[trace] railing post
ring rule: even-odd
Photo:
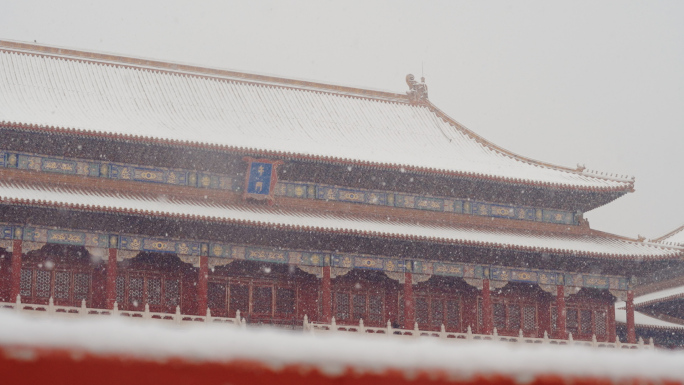
[[[240,326],[241,324],[241,320],[240,309],[236,310],[235,323],[236,325]]]
[[[596,335],[594,333],[592,336],[592,345],[593,347],[597,347],[598,346],[597,339]]]
[[[649,347],[650,345],[651,349],[654,349],[655,345],[654,347],[654,341],[653,337],[650,337],[649,340]]]
[[[332,331],[337,331],[337,329],[336,320],[334,316],[331,318],[330,329]]]
[[[639,337],[638,342],[639,349],[643,349],[644,347],[644,341],[642,337]]]
[[[88,314],[87,308],[86,305],[86,300],[82,298],[80,310],[80,314],[78,315],[84,316]]]
[[[574,341],[572,333],[568,333],[568,340],[570,341]]]
[[[543,339],[542,344],[549,344],[550,341],[549,340],[548,332],[545,330],[543,335]]]
[[[519,329],[518,342],[521,343],[525,343],[524,338],[524,334],[522,329]]]
[[[446,333],[445,326],[444,324],[441,324],[440,331],[440,338],[445,338],[447,337]]]
[[[143,319],[150,319],[151,317],[149,308],[149,304],[147,303],[146,302],[144,309],[143,315]]]
[[[242,329],[246,329],[246,322],[244,318],[241,318],[240,325],[240,326]]]
[[[205,323],[213,322],[212,321],[212,317],[210,308],[207,308]]]
[[[110,313],[114,316],[118,316],[119,315],[118,302],[115,301],[113,305],[112,312]]]
[[[176,307],[174,318],[175,323],[179,326],[182,322],[182,317],[180,307],[178,304]]]
[[[466,336],[466,340],[468,340],[469,341],[473,339],[473,335],[471,326],[470,325],[467,327]]]
[[[419,326],[417,322],[415,322],[414,325],[414,336],[416,337],[420,337],[420,331]]]
[[[308,323],[308,317],[305,313],[303,320],[303,331],[305,332],[307,331],[309,326]]]
[[[19,313],[20,312],[24,309],[22,309],[21,295],[17,295],[16,298],[15,307],[15,311]]]
[[[616,342],[615,340],[616,346],[617,348],[621,348],[622,344],[619,338],[619,337],[616,336]]]
[[[498,336],[498,331],[496,327],[495,328],[494,326],[492,335],[494,336]]]
[[[393,335],[393,331],[391,322],[389,319],[387,322],[386,332],[388,336]]]

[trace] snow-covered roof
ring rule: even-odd
[[[0,203],[29,204],[43,204],[71,207],[77,209],[90,209],[143,214],[152,216],[193,218],[201,220],[231,222],[240,224],[322,232],[329,232],[460,244],[489,247],[512,248],[531,251],[579,255],[600,258],[605,257],[610,258],[656,260],[681,257],[681,250],[653,243],[632,241],[598,232],[585,235],[514,230],[498,228],[472,227],[391,221],[386,219],[306,211],[287,210],[259,205],[247,205],[233,206],[202,202],[173,200],[165,197],[127,195],[101,192],[17,184],[13,182],[1,181],[0,186]]]
[[[364,373],[375,373],[381,381],[389,369],[411,378],[412,383],[470,383],[474,382],[547,383],[558,382],[607,383],[632,383],[636,381],[680,381],[684,379],[683,355],[679,352],[653,350],[609,349],[593,349],[584,347],[528,344],[447,341],[436,338],[390,338],[386,336],[358,335],[351,333],[333,333],[322,336],[267,328],[243,330],[221,324],[188,325],[181,328],[159,322],[137,322],[132,319],[118,319],[98,316],[70,319],[24,317],[9,311],[0,310],[0,348],[18,347],[5,357],[23,363],[35,358],[30,349],[63,349],[74,352],[65,359],[81,360],[92,354],[101,357],[124,356],[124,364],[140,359],[151,360],[160,365],[186,360],[195,364],[240,362],[250,370],[261,370],[254,362],[264,365],[275,371],[296,368],[305,374],[317,369],[325,375],[338,379],[346,374],[350,381]],[[212,379],[218,379],[216,368],[211,368]],[[303,383],[313,383],[317,377],[313,377]],[[589,381],[597,376],[601,380]],[[73,372],[71,378],[79,378]],[[416,376],[426,372],[430,375]]]
[[[642,306],[665,301],[676,298],[684,297],[684,286],[680,286],[642,295],[634,298],[634,304],[637,309]],[[638,326],[654,328],[680,329],[684,330],[684,325],[666,321],[645,314],[635,310],[635,322]],[[617,322],[626,323],[626,303],[623,301],[615,304]]]
[[[629,192],[633,187],[633,180],[623,177],[602,175],[545,164],[513,154],[486,141],[446,116],[432,105],[413,105],[402,95],[250,75],[232,72],[66,50],[28,44],[0,41],[0,123],[37,129],[82,130],[81,133],[208,146],[265,154],[406,169],[570,189]]]
[[[635,319],[635,323],[637,327],[653,328],[676,329],[684,330],[684,325],[668,322],[645,314],[638,311],[634,311]],[[616,317],[615,315],[616,322],[625,324],[627,323],[625,302],[617,302],[615,306]]]
[[[663,236],[655,240],[657,242],[670,245],[675,245],[684,247],[684,224],[682,226]]]

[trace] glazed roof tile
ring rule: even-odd
[[[597,191],[632,191],[634,180],[607,176],[545,164],[513,154],[486,141],[451,119],[431,105],[412,105],[404,95],[340,87],[194,67],[162,63],[73,51],[67,55],[61,49],[0,41],[0,123],[38,129],[79,130],[83,134],[99,135],[161,141],[166,143],[217,147],[274,156],[301,157],[327,161],[430,172],[544,186]]]
[[[683,252],[679,249],[651,243],[632,241],[602,233],[579,235],[465,226],[425,224],[393,221],[374,218],[341,215],[309,211],[286,210],[260,205],[246,205],[232,206],[189,201],[171,200],[163,197],[124,195],[120,194],[19,184],[5,181],[0,183],[0,202],[6,204],[23,204],[56,206],[84,210],[111,211],[161,217],[178,217],[196,220],[237,223],[243,225],[328,233],[339,233],[366,236],[500,248],[510,248],[529,251],[576,255],[597,258],[655,260],[681,258]]]

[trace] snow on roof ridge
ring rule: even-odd
[[[655,242],[663,244],[681,247],[684,247],[684,225],[681,226],[658,238],[653,239],[652,242]],[[681,236],[681,240],[678,239],[677,236]],[[670,239],[675,239],[675,241],[670,241]]]
[[[28,55],[40,55],[92,63],[98,65],[105,65],[122,66],[134,69],[167,72],[181,76],[185,75],[217,78],[277,87],[295,88],[305,90],[334,93],[344,96],[353,96],[365,98],[376,98],[380,101],[399,102],[408,102],[407,95],[386,90],[352,86],[291,77],[284,77],[273,74],[259,73],[206,66],[176,61],[171,61],[92,50],[83,50],[65,47],[4,39],[0,39],[0,50],[10,51]]]

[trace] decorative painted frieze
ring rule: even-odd
[[[518,268],[416,259],[402,259],[384,256],[344,253],[333,253],[321,251],[309,251],[259,247],[192,240],[185,240],[137,235],[122,235],[54,228],[0,224],[0,240],[8,240],[17,239],[38,244],[54,243],[88,247],[115,248],[127,253],[147,252],[170,253],[185,256],[208,256],[214,261],[214,265],[226,264],[233,260],[247,260],[259,262],[314,267],[330,266],[341,271],[360,269],[381,271],[391,276],[401,273],[410,272],[423,280],[428,279],[431,275],[464,278],[469,283],[490,279],[495,287],[502,287],[508,282],[516,282],[537,284],[543,287],[561,285],[579,288],[607,289],[613,291],[624,291],[637,282],[631,282],[625,277],[603,275],[570,273],[557,271]]]
[[[440,197],[432,197],[376,190],[354,189],[343,187],[311,183],[277,181],[275,169],[279,163],[261,159],[248,161],[247,178],[242,177],[180,169],[160,168],[109,162],[96,162],[15,152],[0,151],[0,167],[15,168],[51,173],[71,174],[83,176],[192,187],[242,192],[246,197],[272,200],[272,196],[282,196],[295,198],[345,202],[441,212],[570,225],[577,225],[579,220],[575,213],[567,211],[498,204],[493,203]],[[246,181],[247,191],[243,188]]]

